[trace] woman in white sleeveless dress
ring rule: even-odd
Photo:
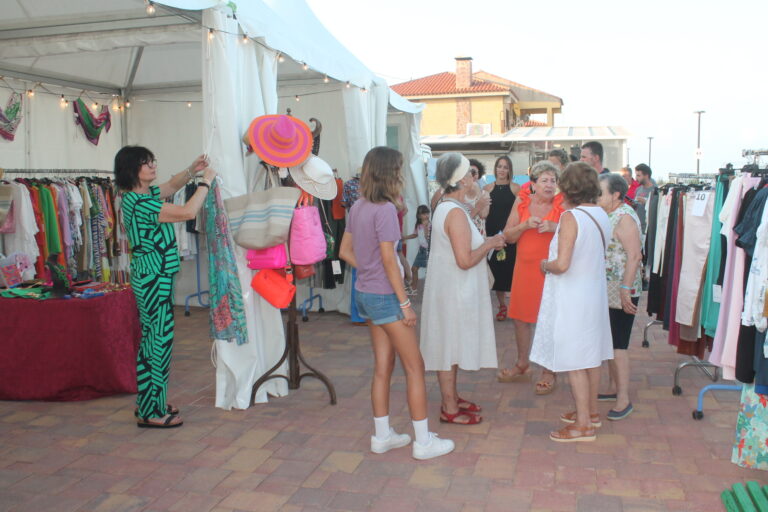
[[[459,398],[456,387],[457,369],[474,370],[497,367],[496,347],[490,295],[490,282],[486,256],[491,250],[503,248],[505,241],[501,234],[485,240],[470,218],[465,205],[465,192],[472,186],[473,180],[469,170],[469,161],[460,153],[447,153],[437,160],[436,177],[444,191],[442,199],[433,212],[430,252],[422,306],[420,344],[426,370],[437,371],[442,397],[441,422],[461,424],[477,424],[483,419],[477,414],[482,410],[478,405]]]
[[[597,407],[597,396],[602,361],[614,358],[608,310],[607,289],[605,277],[605,242],[611,238],[611,224],[603,209],[595,204],[600,192],[597,172],[585,163],[578,162],[567,165],[559,183],[567,209],[562,215],[557,231],[550,245],[549,258],[541,262],[541,269],[546,275],[541,304],[530,359],[554,372],[568,371],[570,384],[576,405],[576,411],[563,414],[560,419],[570,425],[550,434],[551,439],[558,442],[591,441],[596,439],[595,429],[601,425]]]

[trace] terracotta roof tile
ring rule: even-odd
[[[541,121],[533,120],[528,120],[523,123],[524,128],[525,127],[541,127],[548,126],[547,123]]]
[[[503,93],[510,93],[510,88],[484,80],[474,79],[471,87],[460,89],[456,88],[456,78],[455,73],[449,72],[444,72],[390,86],[394,91],[402,96],[434,95],[447,94],[474,93],[496,92]]]

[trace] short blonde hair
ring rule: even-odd
[[[554,175],[556,180],[559,180],[559,170],[554,164],[547,160],[541,160],[533,165],[530,171],[529,175],[530,181],[536,182],[543,173],[550,172]]]
[[[363,163],[360,181],[360,194],[368,201],[373,203],[392,202],[399,210],[402,206],[401,196],[403,185],[402,171],[403,156],[399,151],[383,146],[372,148],[366,155]]]

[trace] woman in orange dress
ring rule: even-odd
[[[507,242],[517,244],[517,257],[513,274],[508,315],[514,322],[517,351],[517,361],[513,367],[501,370],[498,375],[499,382],[510,382],[526,380],[530,377],[529,358],[534,324],[537,320],[544,282],[544,275],[539,268],[541,260],[547,258],[550,244],[563,210],[561,194],[557,193],[559,171],[550,161],[540,161],[533,166],[530,172],[531,186],[522,189],[509,216],[504,232]],[[556,376],[545,368],[540,380],[536,384],[536,394],[550,394],[554,388]]]

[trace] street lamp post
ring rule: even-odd
[[[652,144],[653,137],[654,136],[649,136],[648,139],[648,165],[650,168],[651,164]]]
[[[700,169],[701,147],[700,141],[701,129],[701,114],[705,113],[705,111],[701,110],[693,112],[698,115],[697,130],[697,138],[696,161],[696,172],[698,176]]]

